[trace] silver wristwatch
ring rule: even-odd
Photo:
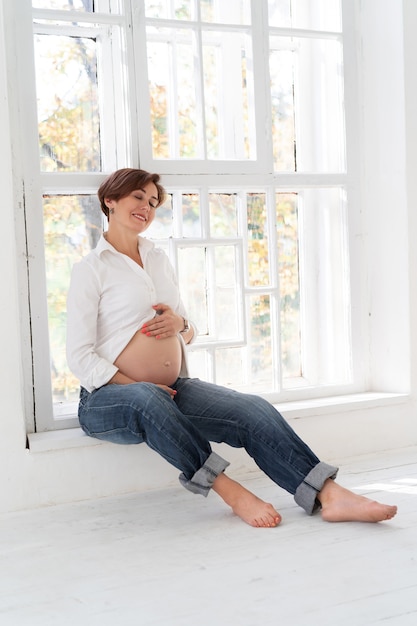
[[[185,333],[190,330],[190,326],[188,320],[184,318],[183,317],[184,327],[180,332],[181,333]]]

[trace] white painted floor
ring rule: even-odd
[[[295,505],[292,499],[259,473],[248,474],[243,483],[280,510],[284,518],[282,525],[274,529],[255,529],[246,525],[228,511],[213,492],[207,499],[191,495],[179,486],[164,490],[60,506],[0,516],[0,626],[213,626],[370,626],[415,626],[417,622],[417,448],[409,449],[353,459],[341,466],[339,482],[352,489],[385,502],[399,504],[399,513],[393,521],[379,524],[325,524],[318,516],[308,517]]]

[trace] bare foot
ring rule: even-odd
[[[330,522],[357,521],[364,522],[378,522],[391,519],[396,515],[397,510],[396,506],[382,504],[352,492],[329,479],[324,485],[322,491],[318,494],[318,498],[321,503],[322,507],[321,515],[323,520]]]
[[[256,527],[276,527],[281,521],[281,516],[272,505],[263,501],[241,485],[228,477],[223,472],[215,480],[213,486],[213,490],[232,508],[233,512],[249,525]]]

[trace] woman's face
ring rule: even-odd
[[[117,200],[106,199],[105,202],[109,210],[109,227],[114,227],[127,228],[134,231],[139,234],[147,229],[155,218],[155,211],[158,205],[158,192],[154,183],[150,182],[139,189],[132,191],[129,195]]]

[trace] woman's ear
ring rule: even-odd
[[[107,199],[105,198],[104,200],[105,204],[108,209],[108,211],[109,215],[114,213],[114,201],[111,199]]]

